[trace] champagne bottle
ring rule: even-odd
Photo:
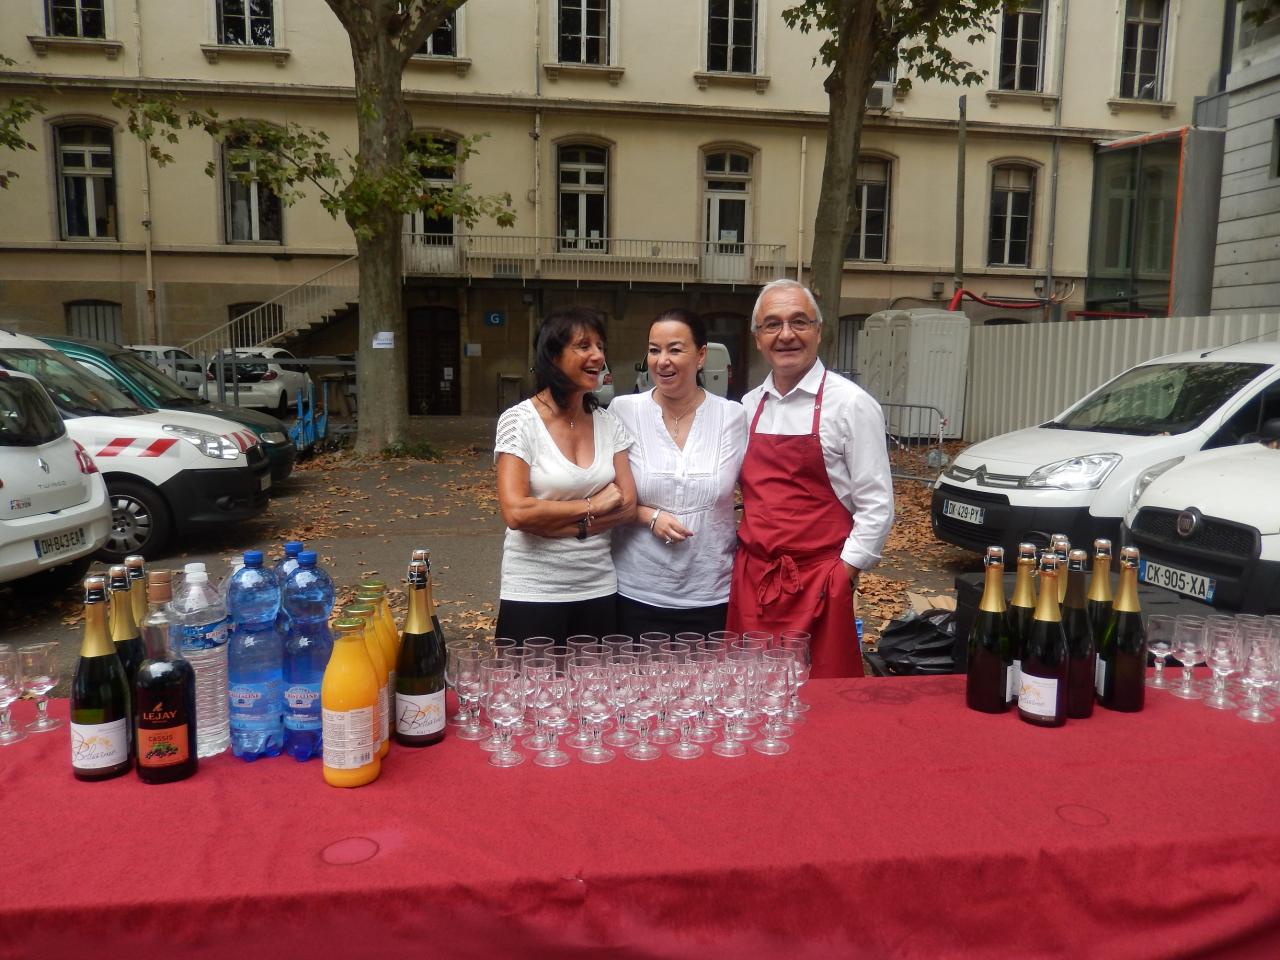
[[[398,743],[411,747],[424,747],[439,743],[445,736],[445,651],[442,638],[433,629],[428,610],[430,587],[427,562],[413,561],[409,570],[409,606],[402,638],[396,675],[395,704],[395,735]]]
[[[138,667],[146,656],[137,621],[134,615],[131,585],[126,565],[114,565],[109,568],[110,612],[110,632],[132,688]]]
[[[151,609],[141,625],[146,655],[136,674],[134,699],[137,754],[136,772],[143,782],[151,784],[175,782],[192,776],[197,768],[195,673],[192,667],[170,641],[174,623],[168,608],[172,595],[171,572],[152,570],[148,576],[147,597]],[[134,590],[142,587],[135,583]]]
[[[376,780],[380,773],[378,718],[378,678],[366,644],[365,622],[362,618],[352,617],[338,620],[335,625],[337,634],[321,685],[323,777],[328,784],[341,787],[357,787]]]
[[[1040,585],[1036,606],[1027,636],[1026,649],[1022,663],[1018,707],[1020,717],[1030,723],[1046,726],[1060,726],[1065,722],[1069,657],[1066,639],[1062,626],[1058,596],[1058,574],[1056,558],[1047,550],[1039,571]]]
[[[389,686],[390,672],[378,630],[376,608],[370,604],[358,603],[346,606],[344,613],[345,617],[359,619],[365,627],[364,636],[368,654],[377,678],[378,688],[375,723],[378,734],[378,758],[385,757],[389,751],[389,730],[390,706],[394,692]]]
[[[428,593],[428,607],[433,629],[443,644],[444,635],[434,604],[433,595],[434,585],[430,562],[430,551],[424,548],[417,548],[412,551],[411,562],[419,560],[427,563]]]
[[[1088,552],[1079,548],[1069,551],[1067,574],[1067,590],[1061,609],[1063,630],[1067,641],[1069,657],[1068,678],[1067,717],[1074,719],[1090,718],[1094,707],[1096,653],[1095,640],[1086,605],[1086,568],[1088,561]]]
[[[1018,555],[1015,584],[1007,614],[1011,640],[1012,670],[1010,680],[1010,702],[1016,702],[1020,685],[1020,669],[1025,650],[1027,636],[1036,602],[1033,584],[1033,575],[1036,564],[1036,554],[1034,544],[1020,543],[1018,549]]]
[[[1003,583],[1004,557],[1003,547],[993,546],[987,548],[985,560],[985,584],[977,615],[969,633],[966,690],[966,701],[969,708],[983,712],[1000,713],[1007,711],[1011,694],[1012,654]]]
[[[1097,675],[1098,703],[1109,709],[1126,712],[1142,711],[1144,705],[1147,656],[1145,631],[1139,602],[1137,581],[1140,551],[1134,547],[1125,547],[1121,552],[1120,575],[1111,617],[1099,648]]]
[[[73,773],[77,779],[89,781],[103,780],[126,773],[131,767],[131,705],[129,683],[122,663],[107,628],[106,582],[102,576],[90,576],[84,582],[84,627],[81,651],[71,687],[70,706],[70,733]]]
[[[145,558],[140,555],[128,555],[124,561],[130,582],[130,592],[135,622],[140,628],[148,614],[148,597],[145,567]]]
[[[1100,642],[1111,618],[1112,606],[1111,569],[1112,547],[1111,540],[1100,538],[1094,541],[1094,558],[1086,605],[1096,642]]]
[[[1051,547],[1056,559],[1056,568],[1058,572],[1058,587],[1059,591],[1058,600],[1060,605],[1064,602],[1068,581],[1067,575],[1071,545],[1069,537],[1065,534],[1060,533],[1051,535]]]

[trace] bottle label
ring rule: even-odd
[[[1099,657],[1097,657],[1095,667],[1095,686],[1096,692],[1099,697],[1103,696],[1106,676],[1106,661]]]
[[[1021,674],[1021,661],[1015,659],[1012,664],[1007,670],[1007,679],[1006,698],[1009,703],[1017,702],[1019,693],[1019,689]]]
[[[379,743],[384,740],[389,739],[390,727],[390,705],[389,696],[390,692],[387,687],[380,687],[378,701]]]
[[[228,700],[231,721],[262,720],[280,713],[280,684],[277,680],[259,683],[236,683],[228,688]]]
[[[99,769],[112,766],[128,760],[128,722],[125,718],[102,724],[70,724],[70,733],[73,767],[85,770]]]
[[[336,769],[356,769],[370,764],[376,755],[380,739],[375,732],[375,721],[376,709],[372,706],[345,711],[322,709],[322,753],[324,766]]]
[[[405,736],[424,736],[437,733],[444,728],[446,718],[445,695],[442,691],[422,695],[396,694],[396,732]]]
[[[185,763],[189,758],[188,724],[183,724],[157,729],[151,729],[139,727],[137,731],[137,753],[139,766],[151,768],[159,768]]]
[[[187,625],[181,626],[179,636],[182,650],[193,650],[213,648],[226,644],[229,638],[230,628],[229,617],[212,623],[200,625]]]
[[[307,684],[303,683],[293,683],[285,691],[285,702],[288,710],[309,713],[314,713],[319,707],[322,686],[318,683]]]
[[[1057,715],[1057,704],[1058,682],[1055,678],[1045,678],[1021,673],[1018,700],[1019,710],[1037,716],[1053,718]]]

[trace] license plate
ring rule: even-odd
[[[260,491],[265,491],[270,488],[272,480],[271,476],[269,473],[260,478]]]
[[[51,536],[33,539],[37,558],[55,556],[72,551],[86,543],[86,535],[83,527],[74,530]]]
[[[985,512],[984,508],[974,506],[966,503],[948,500],[944,500],[942,513],[945,516],[973,524],[980,525],[984,522]]]
[[[1140,578],[1142,582],[1154,585],[1208,602],[1212,602],[1217,582],[1210,578],[1153,562],[1143,559],[1140,563]]]

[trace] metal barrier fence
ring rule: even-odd
[[[949,459],[943,450],[943,435],[947,422],[946,418],[938,408],[929,405],[881,403],[886,425],[886,435],[893,478],[933,483]]]

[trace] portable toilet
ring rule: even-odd
[[[889,433],[905,438],[924,438],[941,436],[947,440],[962,436],[970,329],[970,319],[963,313],[930,308],[907,310],[886,310],[873,314],[864,322],[858,349],[859,383],[883,405]]]

